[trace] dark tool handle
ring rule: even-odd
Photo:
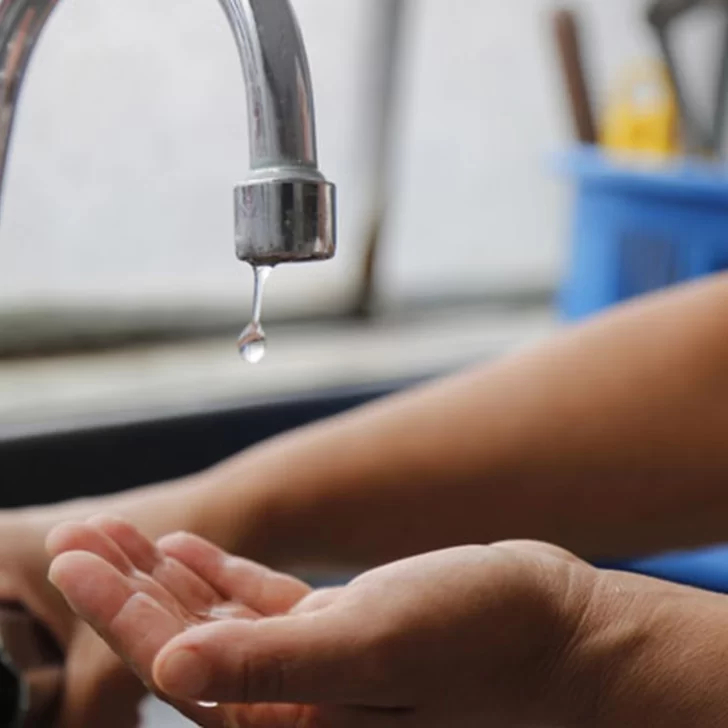
[[[569,99],[573,124],[577,139],[583,144],[595,144],[597,140],[597,133],[592,104],[585,72],[581,47],[578,23],[574,10],[562,9],[556,12],[554,18],[554,30],[564,83]]]
[[[41,625],[21,606],[14,604],[0,604],[0,692],[2,696],[0,703],[0,728],[48,728],[54,724],[63,690],[63,654],[50,633]]]

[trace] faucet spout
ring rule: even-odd
[[[328,182],[318,169],[313,93],[308,61],[298,22],[289,0],[218,0],[227,17],[240,55],[247,94],[250,171],[248,178],[235,188],[235,237],[237,257],[254,265],[274,265],[279,263],[329,259],[334,256],[336,247],[336,195],[334,185]],[[42,31],[58,0],[0,0],[0,201],[15,113],[25,72]]]

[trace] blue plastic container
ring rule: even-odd
[[[696,551],[676,552],[647,558],[617,562],[605,562],[597,565],[602,567],[642,574],[669,581],[720,593],[728,594],[728,546],[717,546]]]
[[[680,282],[728,269],[728,167],[685,162],[649,166],[617,161],[590,147],[576,148],[558,161],[558,170],[572,179],[575,189],[574,216],[570,257],[560,299],[561,313],[566,320],[578,320],[625,300]]]
[[[728,269],[728,168],[683,161],[651,168],[632,165],[609,158],[595,148],[585,147],[573,150],[557,161],[558,171],[571,179],[575,187],[575,203],[570,260],[561,293],[561,315],[568,321],[582,319],[625,300],[680,282]],[[728,594],[728,545],[713,548],[600,565],[644,574]]]

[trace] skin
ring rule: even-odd
[[[453,376],[269,441],[213,468],[180,481],[107,498],[0,514],[0,600],[20,600],[50,625],[68,652],[69,679],[62,726],[132,727],[141,686],[87,626],[62,605],[44,576],[50,562],[43,546],[46,535],[59,522],[105,512],[131,520],[149,540],[180,529],[200,535],[228,551],[287,571],[314,566],[359,570],[427,552],[524,537],[556,543],[583,557],[617,557],[726,540],[728,517],[728,450],[720,433],[728,431],[728,340],[724,315],[728,307],[728,277],[720,276],[629,304],[587,324],[563,332],[544,345]],[[112,698],[119,710],[107,710]]]
[[[200,538],[180,533],[164,539],[156,547],[126,523],[102,517],[85,524],[60,526],[48,538],[49,551],[56,556],[49,575],[74,610],[120,653],[146,683],[201,726],[251,728],[438,728],[610,726],[721,727],[728,718],[723,671],[727,599],[642,578],[598,571],[561,549],[528,541],[461,547],[415,557],[369,571],[342,588],[314,592],[297,580],[229,555]],[[226,710],[197,708],[199,700],[224,704]]]

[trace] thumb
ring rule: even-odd
[[[375,644],[376,640],[366,635],[362,620],[347,619],[344,615],[323,611],[257,620],[231,620],[194,628],[170,641],[160,652],[155,660],[153,672],[155,682],[162,692],[179,699],[213,701],[221,703],[263,703],[324,704],[344,706],[397,707],[385,694],[382,686],[387,685],[381,649]]]

